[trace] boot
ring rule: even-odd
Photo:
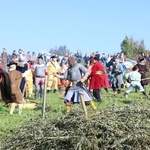
[[[9,104],[10,108],[10,115],[12,115],[14,111],[16,104],[17,103],[11,103]]]
[[[125,98],[128,98],[128,94],[126,93],[124,93]]]
[[[65,108],[66,108],[66,112],[67,114],[70,113],[71,107],[72,106],[66,105]]]
[[[90,101],[89,105],[90,105],[92,109],[96,112],[98,112],[96,107],[94,103],[92,102],[94,101]]]
[[[146,93],[147,92],[143,91],[142,94],[146,96],[147,99],[149,99],[149,98]]]
[[[18,112],[20,116],[22,113],[23,104],[18,104]]]

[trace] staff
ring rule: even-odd
[[[45,112],[46,102],[46,98],[47,84],[47,76],[46,74],[45,79],[44,90],[43,101],[42,114],[43,119],[45,116]]]

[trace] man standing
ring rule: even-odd
[[[123,76],[123,68],[121,63],[120,65],[119,59],[115,59],[115,64],[113,66],[112,73],[114,77],[113,79],[113,83],[112,87],[115,95],[119,94],[121,91],[121,87],[122,89],[124,85]]]
[[[57,77],[54,76],[54,74],[59,73],[60,69],[60,66],[56,60],[57,57],[55,55],[51,57],[52,60],[47,63],[48,75],[47,90],[48,94],[52,89],[55,91],[53,91],[55,94],[56,90],[58,90],[58,81]]]
[[[8,59],[8,55],[5,48],[3,48],[2,51],[1,57],[2,61],[2,65],[4,70],[7,71],[7,67]]]
[[[40,95],[40,97],[43,101],[44,95],[44,89],[45,75],[46,71],[47,73],[47,68],[43,62],[43,57],[40,56],[40,58],[39,56],[37,61],[38,61],[37,65],[36,63],[34,69],[35,67],[35,74],[34,72],[35,76],[35,99],[38,99]]]
[[[56,74],[57,77],[63,78],[68,80],[70,85],[68,89],[64,98],[66,106],[66,113],[69,113],[72,105],[76,103],[80,103],[82,100],[84,100],[86,104],[91,106],[95,111],[97,111],[95,106],[86,90],[83,85],[82,82],[84,82],[87,78],[88,74],[88,70],[82,64],[78,63],[77,62],[75,57],[71,56],[68,59],[69,68],[67,70],[64,74],[65,75],[60,76]],[[83,95],[83,99],[82,98],[81,100],[81,95]]]
[[[82,55],[80,51],[81,50],[77,50],[76,54],[74,55],[77,60],[77,63],[81,63],[82,59]]]
[[[22,106],[24,102],[23,99],[23,95],[20,89],[20,85],[22,78],[23,74],[16,70],[16,65],[18,65],[14,62],[10,62],[7,66],[9,67],[9,69],[7,73],[5,70],[0,70],[1,78],[2,80],[3,78],[3,82],[0,82],[1,91],[2,99],[4,102],[10,106],[10,114],[12,115],[16,106],[18,105],[19,109],[19,114],[23,113],[22,112]]]

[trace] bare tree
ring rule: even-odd
[[[60,56],[63,56],[70,53],[70,52],[69,48],[68,50],[65,44],[64,46],[54,47],[56,48],[51,48],[49,51],[49,53],[56,54]]]

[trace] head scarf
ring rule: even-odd
[[[68,59],[68,64],[71,66],[75,66],[77,63],[76,58],[72,56],[71,55]]]

